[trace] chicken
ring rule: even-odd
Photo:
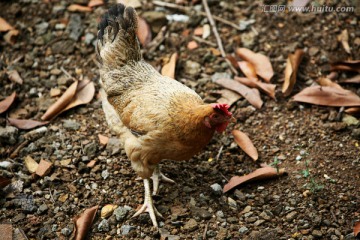
[[[136,35],[137,29],[137,15],[134,9],[121,4],[117,4],[109,9],[99,24],[98,40],[96,49],[99,59],[102,102],[103,109],[108,125],[118,136],[124,147],[126,153],[131,162],[132,167],[143,180],[145,189],[144,204],[134,217],[144,212],[148,212],[154,226],[158,226],[156,217],[162,217],[154,205],[150,189],[149,179],[153,178],[153,194],[157,193],[160,180],[174,182],[161,174],[158,163],[164,159],[179,161],[188,160],[200,151],[211,140],[215,131],[220,132],[224,131],[232,117],[227,104],[205,104],[197,93],[176,80],[161,75],[149,64],[143,60],[138,39]]]

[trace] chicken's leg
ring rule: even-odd
[[[162,181],[169,183],[173,183],[174,184],[176,182],[162,174],[160,170],[160,166],[158,165],[157,165],[154,170],[152,177],[151,177],[153,181],[153,195],[156,195],[158,191],[159,186],[159,182]]]
[[[157,210],[154,205],[152,197],[150,192],[150,188],[149,179],[144,179],[145,197],[144,203],[142,207],[132,216],[135,217],[141,214],[141,213],[148,212],[152,221],[153,225],[157,228],[158,228],[158,226],[156,218],[157,216],[162,218],[162,216]]]

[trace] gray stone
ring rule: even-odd
[[[189,232],[196,230],[198,227],[198,225],[195,219],[188,219],[190,220],[186,222],[184,226],[184,230],[187,231],[191,231]]]
[[[87,33],[86,32],[84,41],[86,45],[90,45],[95,38],[95,35],[91,33]]]
[[[45,204],[44,204],[40,205],[40,207],[38,209],[38,213],[43,214],[41,213],[45,213],[48,209],[48,206]]]
[[[256,20],[254,19],[251,19],[247,20],[240,20],[239,23],[240,30],[246,30],[246,28],[254,23],[255,23]]]
[[[360,139],[360,128],[356,128],[358,129],[353,129],[352,132],[352,136],[358,139]]]
[[[185,62],[184,71],[187,74],[193,77],[195,77],[199,75],[201,69],[201,65],[199,63],[189,60]]]
[[[215,193],[221,195],[222,193],[222,188],[220,184],[216,183],[214,184],[213,184],[210,186]]]
[[[211,219],[212,215],[211,213],[204,209],[196,207],[191,207],[191,209],[190,209],[192,213],[192,215],[196,218],[202,219],[203,220],[207,220]]]
[[[231,75],[225,72],[217,72],[211,76],[211,80],[214,82],[219,79],[225,78],[226,79],[232,78],[231,77]]]
[[[90,157],[94,156],[96,154],[97,150],[97,144],[94,142],[87,144],[84,148],[84,154]]]
[[[117,138],[110,138],[107,144],[106,149],[111,155],[115,155],[115,154],[119,153],[122,147],[122,145],[119,139]]]
[[[293,212],[288,213],[286,216],[287,221],[291,221],[296,217],[297,213],[296,211],[291,211]]]
[[[66,55],[70,54],[74,51],[75,47],[75,44],[73,40],[69,39],[65,39],[54,43],[51,47],[53,54],[61,54]]]
[[[103,219],[99,224],[98,226],[98,230],[101,232],[108,232],[110,228],[109,229],[109,224],[107,219]]]
[[[123,221],[126,217],[126,216],[129,211],[129,209],[125,207],[119,207],[115,209],[113,214],[115,215],[117,221]]]
[[[0,143],[9,144],[15,144],[17,140],[18,130],[18,129],[12,126],[7,126],[4,128],[0,127]]]
[[[350,115],[345,114],[342,119],[342,122],[347,123],[345,124],[349,126],[354,125],[358,125],[360,122],[358,119]]]
[[[247,227],[243,226],[241,227],[240,227],[239,231],[240,233],[244,233],[248,231],[249,229]]]
[[[67,227],[66,227],[62,229],[61,230],[61,234],[67,237],[71,235],[72,231],[72,230]]]
[[[45,22],[41,22],[43,23],[38,24],[35,26],[37,35],[44,35],[42,34],[46,33],[47,30],[49,26],[49,23]]]
[[[122,235],[128,235],[130,231],[131,231],[136,228],[130,225],[122,225],[121,227],[121,231]]]
[[[77,41],[82,34],[83,30],[84,27],[82,23],[81,16],[78,14],[72,14],[70,17],[70,18],[66,31],[67,32],[69,33],[69,38],[74,39],[72,40]]]
[[[101,176],[104,178],[102,179],[107,179],[109,176],[110,175],[108,171],[107,170],[103,170],[105,171],[102,171]]]
[[[319,230],[313,230],[312,233],[313,236],[317,238],[323,237],[322,236],[322,232]]]
[[[81,125],[77,122],[73,120],[64,120],[63,123],[64,128],[70,130],[77,130],[79,129]]]

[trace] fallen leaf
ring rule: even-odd
[[[60,113],[60,111],[64,109],[72,100],[72,99],[75,95],[78,83],[78,81],[75,81],[64,93],[54,104],[52,104],[41,118],[43,120],[49,120],[53,118]]]
[[[244,60],[250,62],[255,68],[257,75],[263,78],[266,82],[270,82],[271,78],[273,77],[274,73],[271,63],[268,57],[264,55],[259,53],[255,53],[252,51],[246,48],[239,48],[236,50],[236,54]]]
[[[321,86],[325,86],[332,87],[340,89],[343,89],[340,85],[332,81],[328,78],[324,77],[321,77],[315,81]]]
[[[256,88],[262,91],[272,98],[272,99],[276,99],[275,94],[275,90],[276,86],[275,84],[265,83],[253,78],[249,79],[250,78],[245,78],[235,77],[234,79],[247,86],[252,88]]]
[[[26,156],[24,162],[25,160],[25,165],[27,169],[28,169],[30,173],[32,173],[36,172],[37,169],[39,164],[30,156],[28,156],[30,155]]]
[[[88,7],[94,7],[104,5],[104,1],[102,0],[90,0],[88,4]]]
[[[233,67],[238,70],[240,70],[240,68],[238,62],[235,58],[234,56],[228,54],[227,56],[226,54],[226,57],[230,62]],[[219,50],[220,56],[221,54]]]
[[[336,70],[344,71],[348,71],[359,72],[360,74],[360,60],[351,60],[347,61],[341,61],[329,64],[331,65],[330,71],[338,71]]]
[[[150,43],[152,39],[152,35],[150,27],[146,21],[142,18],[138,16],[138,21],[137,36],[139,40],[143,47],[145,47]]]
[[[106,136],[99,134],[98,135],[99,141],[102,146],[108,145],[107,144],[109,140],[110,139]]]
[[[41,126],[48,124],[50,122],[46,121],[42,122],[34,120],[28,119],[21,119],[9,118],[7,119],[9,123],[9,124],[18,128],[19,129],[28,130]]]
[[[236,102],[240,99],[242,98],[241,95],[231,90],[226,89],[222,89],[218,92],[221,94],[221,98],[220,98],[216,101],[219,103],[228,104],[230,106]]]
[[[96,162],[96,160],[91,160],[87,165],[87,167],[91,168],[95,166]]]
[[[76,226],[75,233],[75,240],[81,240],[85,239],[86,236],[88,231],[89,231],[97,212],[99,205],[95,206],[85,210],[81,215],[74,218],[75,226]]]
[[[52,165],[54,165],[51,162],[41,159],[41,161],[40,161],[37,169],[36,170],[36,174],[42,177],[48,175],[50,173]]]
[[[211,32],[211,29],[209,24],[204,24],[203,29],[203,31],[202,38],[205,39],[210,36]]]
[[[238,130],[233,130],[232,133],[233,136],[235,141],[241,149],[255,161],[258,159],[258,154],[257,150],[248,136],[244,133]]]
[[[13,29],[15,28],[11,26],[6,20],[1,17],[0,18],[0,32],[6,32]]]
[[[279,176],[284,174],[285,173],[285,169],[281,168],[282,169],[278,169],[271,167],[267,166],[269,167],[262,167],[247,175],[241,176],[236,176],[232,177],[228,183],[224,186],[223,192],[225,193],[234,188],[242,184],[247,182],[256,180],[267,179]]]
[[[291,93],[296,82],[297,72],[301,61],[304,54],[304,51],[301,49],[297,49],[294,54],[289,54],[287,59],[285,71],[285,78],[282,89],[282,94],[283,92],[284,96],[289,96]]]
[[[175,78],[175,74],[176,62],[178,54],[177,53],[173,53],[170,58],[169,62],[164,65],[161,71],[161,73],[163,76],[167,76],[174,79]]]
[[[194,35],[198,36],[202,36],[204,31],[203,32],[203,27],[197,27],[194,31]]]
[[[346,29],[342,31],[341,34],[338,35],[337,38],[338,41],[341,42],[342,45],[345,50],[348,54],[351,54],[351,52],[348,40],[349,40],[349,35],[347,29]]]
[[[62,110],[61,110],[59,114],[74,107],[85,104],[89,103],[93,98],[95,94],[95,87],[93,82],[85,80],[81,80],[83,81],[80,81],[75,95],[74,97],[68,105]]]
[[[239,66],[240,69],[247,78],[253,78],[257,79],[257,76],[255,68],[250,62],[244,61],[239,61],[241,62],[237,62]]]
[[[0,176],[0,189],[1,189],[5,187],[9,184],[11,183],[11,179],[6,178],[2,176]]]
[[[345,111],[346,113],[355,115],[360,113],[360,107],[350,107],[352,108],[347,108]]]
[[[16,40],[16,38],[19,34],[19,31],[15,29],[9,31],[3,36],[5,37],[3,37],[6,42],[12,45],[15,44]]]
[[[68,6],[67,10],[71,12],[91,12],[92,10],[92,8],[87,6],[83,6],[78,4],[70,4],[72,5]]]
[[[351,78],[340,81],[343,83],[360,83],[360,74],[358,75],[357,75]]]
[[[6,72],[8,76],[8,78],[12,81],[21,85],[23,82],[23,80],[19,74],[16,70],[10,70]]]
[[[101,210],[101,213],[100,214],[102,219],[109,217],[114,211],[118,206],[113,204],[109,204],[105,205]]]
[[[236,92],[238,93],[246,99],[256,108],[260,109],[263,103],[261,99],[259,91],[256,89],[251,89],[244,85],[236,81],[229,79],[219,79],[214,82],[226,88]]]
[[[14,92],[9,96],[5,98],[5,99],[0,102],[0,114],[5,113],[3,112],[7,111],[14,101],[16,97],[16,92]]]
[[[187,47],[190,51],[191,50],[198,48],[198,45],[196,41],[190,41],[189,43],[188,41]]]
[[[359,237],[360,236],[359,232],[360,234],[360,221],[356,222],[355,222],[353,230],[354,231],[354,235],[355,237]]]
[[[293,97],[295,101],[302,102],[319,105],[330,106],[360,106],[360,97],[354,93],[348,90],[343,89],[343,90],[337,88],[329,87],[316,86],[312,86],[304,89]]]

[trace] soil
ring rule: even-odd
[[[135,180],[136,176],[126,156],[119,146],[115,136],[107,127],[98,94],[89,104],[65,112],[47,125],[47,130],[23,146],[15,158],[9,157],[23,141],[26,131],[19,130],[12,145],[2,141],[0,148],[2,162],[11,162],[10,166],[0,167],[0,175],[12,179],[11,189],[3,188],[0,200],[0,224],[12,223],[15,239],[26,239],[18,232],[22,232],[30,239],[69,239],[74,231],[73,219],[86,209],[96,205],[116,204],[127,213],[125,217],[113,215],[102,221],[99,212],[91,228],[89,239],[160,239],[221,239],[355,239],[353,232],[354,223],[360,220],[360,179],[360,156],[359,151],[360,127],[358,122],[347,123],[338,108],[317,106],[293,102],[290,97],[315,81],[317,77],[329,74],[329,63],[337,60],[360,59],[360,41],[359,14],[332,12],[323,13],[263,12],[261,7],[269,1],[209,1],[212,13],[234,23],[254,20],[242,32],[222,23],[216,23],[226,51],[232,55],[237,47],[246,47],[269,56],[275,72],[272,82],[277,85],[276,102],[263,94],[264,106],[255,110],[245,99],[240,99],[230,108],[238,122],[229,126],[225,134],[217,134],[203,152],[186,162],[163,161],[162,172],[175,181],[176,185],[162,184],[154,203],[165,218],[159,219],[161,232],[155,232],[147,213],[135,218],[130,217],[143,202],[143,183]],[[18,98],[9,111],[0,118],[1,128],[7,127],[6,116],[37,120],[56,99],[49,94],[51,88],[59,88],[63,93],[73,81],[60,69],[62,68],[78,79],[88,78],[94,82],[98,93],[99,77],[94,46],[99,18],[108,8],[109,4],[94,8],[92,12],[71,13],[67,9],[69,1],[24,1],[0,2],[1,16],[21,32],[13,46],[1,40],[0,67],[1,100],[16,90]],[[207,18],[193,15],[188,23],[168,22],[166,36],[161,45],[152,51],[144,50],[144,58],[158,69],[172,53],[179,52],[175,78],[193,88],[207,101],[214,101],[220,96],[216,91],[222,88],[210,80],[215,73],[232,73],[222,58],[213,54],[212,46],[201,42],[196,50],[187,50],[187,45],[194,29],[207,23]],[[219,184],[222,188],[232,176],[248,174],[260,167],[260,163],[274,164],[278,158],[277,167],[286,169],[287,175],[276,178],[248,183],[224,194],[215,187]],[[291,96],[286,98],[281,94],[286,58],[297,48],[305,49],[306,53],[300,67],[297,84]],[[259,152],[259,160],[255,162],[236,146],[231,135],[231,129],[239,129],[248,134]],[[23,163],[26,156],[30,156],[37,162],[44,158],[54,164],[49,175],[42,177],[30,173]],[[167,15],[184,13],[177,10],[157,7],[150,1],[137,10],[142,14],[156,10]],[[350,55],[346,52],[336,37],[346,28],[349,34]],[[5,70],[16,69],[25,82],[21,85],[10,81]],[[107,147],[100,144],[98,134],[111,137]],[[331,6],[348,6],[349,1],[331,1]],[[342,86],[360,94],[356,85],[347,84]],[[354,75],[339,72],[338,79],[348,78]],[[153,31],[160,24],[165,21],[152,22]],[[217,43],[212,33],[206,40]],[[90,160],[97,161],[94,167],[87,166]],[[195,72],[188,69],[196,61]],[[87,5],[87,1],[78,0],[73,2]],[[202,4],[198,2],[193,5],[198,9]]]

